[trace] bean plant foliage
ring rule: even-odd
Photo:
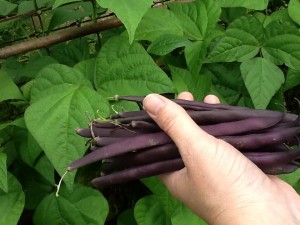
[[[63,0],[0,0],[0,50],[14,45],[14,40],[20,43],[52,34],[66,25],[83,26],[85,20],[96,21],[98,17],[113,14],[122,22],[121,26],[11,57],[3,58],[0,62],[0,173],[0,224],[10,225],[17,224],[55,225],[72,224],[164,225],[178,225],[182,224],[199,225],[206,223],[173,197],[155,176],[127,184],[117,185],[102,191],[93,188],[90,183],[91,178],[99,176],[99,163],[67,173],[67,166],[85,154],[88,147],[87,141],[77,136],[75,129],[79,127],[87,127],[90,119],[103,119],[116,112],[138,110],[140,106],[131,102],[116,102],[109,100],[116,95],[127,95],[144,96],[150,93],[159,93],[174,98],[182,91],[191,91],[197,100],[202,100],[206,94],[216,94],[223,104],[242,106],[258,109],[270,109],[282,111],[292,101],[290,95],[300,86],[300,1],[260,0],[204,0],[178,1],[122,0],[95,0],[85,1]],[[299,190],[299,170],[281,177]]]

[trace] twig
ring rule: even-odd
[[[2,59],[24,53],[34,50],[48,47],[52,45],[70,40],[85,36],[91,34],[99,32],[116,27],[121,26],[122,22],[114,16],[113,16],[108,19],[101,20],[96,23],[92,23],[81,27],[73,27],[62,32],[55,33],[51,35],[27,41],[0,49],[0,59]]]

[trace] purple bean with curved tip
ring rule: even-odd
[[[275,168],[281,165],[289,164],[291,162],[296,159],[300,157],[300,148],[296,149],[298,150],[294,150],[279,152],[244,152],[243,154],[260,168],[262,169],[266,169]]]
[[[263,169],[263,172],[267,174],[273,175],[277,175],[291,173],[295,171],[299,168],[299,166],[290,164],[283,164],[285,165],[280,165],[276,167],[267,169]]]
[[[143,134],[147,133],[146,132],[141,130],[132,130],[129,128],[122,127],[112,128],[101,128],[93,127],[93,132],[95,137],[99,136],[100,137],[132,137],[137,136]],[[89,128],[77,128],[76,131],[77,134],[83,137],[92,138],[93,136],[91,133],[91,129]]]
[[[145,121],[141,121],[133,120],[130,124],[132,128],[136,128],[140,130],[154,131],[158,131],[161,130],[159,126],[155,123],[153,123]]]
[[[110,173],[110,172],[128,167],[134,167],[138,166],[152,163],[160,161],[172,159],[181,157],[180,156],[180,154],[178,150],[176,145],[173,143],[169,143],[171,144],[167,144],[155,147],[150,148],[140,151],[132,153],[125,154],[121,156],[119,156],[115,158],[109,159],[111,161],[108,163],[103,163],[102,167],[101,168],[101,173],[104,174]]]
[[[117,172],[104,176],[96,178],[92,180],[92,185],[97,188],[102,189],[103,189],[111,185],[129,182],[132,181],[139,179],[157,175],[169,172],[172,172],[184,168],[184,164],[181,158],[176,158],[178,159],[173,159],[154,163],[136,167],[127,169]]]
[[[155,133],[145,134],[134,137],[128,138],[124,140],[102,147],[98,150],[93,151],[81,158],[75,161],[69,165],[68,170],[69,171],[73,170],[78,168],[104,159],[109,158],[126,153],[134,151],[145,148],[171,143],[173,142],[169,136],[163,132],[157,132]]]
[[[121,141],[130,137],[95,137],[93,140],[93,141],[95,145],[101,147],[99,146],[104,146],[117,142]]]
[[[268,133],[256,134],[249,134],[238,136],[224,136],[218,137],[218,138],[223,140],[234,146],[236,148],[240,150],[247,149],[254,149],[263,147],[269,145],[274,145],[283,143],[290,140],[295,137],[298,133],[300,129],[299,127],[291,127],[293,128],[288,128],[284,130],[281,130]]]
[[[227,135],[226,136],[239,134],[246,133],[263,130],[264,129],[269,128],[279,123],[282,119],[283,118],[272,117],[268,117],[270,118],[249,118],[241,120],[229,122],[219,123],[220,124],[206,125],[201,126],[199,127],[208,133],[216,137],[223,136]]]

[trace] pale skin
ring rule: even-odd
[[[150,94],[145,98],[143,103],[145,109],[160,127],[173,139],[179,150],[185,165],[184,169],[171,173],[160,175],[159,177],[174,196],[184,203],[198,215],[212,225],[230,224],[231,225],[264,224],[281,225],[300,224],[300,200],[299,196],[291,186],[275,176],[266,175],[257,167],[232,146],[221,140],[217,139],[200,129],[180,106],[165,98],[156,94]],[[213,104],[219,103],[219,99],[216,96],[210,95],[205,98],[205,102]],[[188,92],[184,92],[179,95],[180,99],[193,100],[193,96]]]

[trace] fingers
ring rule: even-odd
[[[194,99],[193,95],[189,92],[182,92],[178,95],[178,99],[188,100],[193,101]]]
[[[204,98],[204,102],[212,104],[219,104],[220,102],[220,100],[214,95],[208,95]]]
[[[192,167],[199,167],[199,165],[196,165],[199,160],[207,159],[207,157],[212,158],[216,151],[216,144],[215,146],[216,139],[200,129],[188,115],[185,110],[178,105],[162,96],[155,94],[149,94],[144,100],[143,104],[145,109],[155,121],[172,139],[175,143],[179,149],[182,157],[184,161],[187,168]],[[189,94],[185,93],[184,95],[190,98]],[[197,154],[197,151],[202,151],[202,154]],[[195,157],[200,157],[199,159],[195,160]]]

